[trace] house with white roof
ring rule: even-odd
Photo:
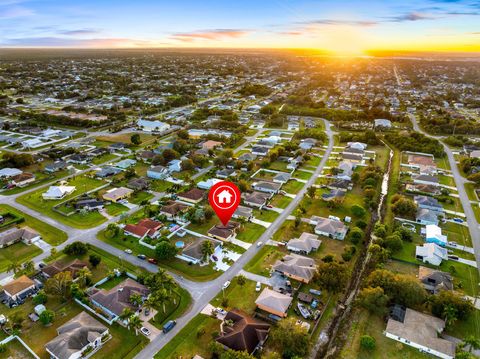
[[[440,227],[436,225],[430,224],[432,225],[427,225],[425,231],[425,239],[427,243],[434,243],[443,247],[444,247],[448,244],[447,236],[442,234],[442,231]]]
[[[434,243],[426,243],[421,246],[416,246],[416,259],[421,260],[422,262],[438,266],[442,263],[442,260],[448,260],[448,254],[447,249],[441,247]]]
[[[141,119],[137,121],[137,126],[144,131],[149,132],[164,132],[169,130],[171,126],[169,124],[156,120],[154,120],[154,121]]]
[[[50,186],[46,193],[42,193],[42,197],[47,200],[58,200],[64,198],[64,197],[69,195],[75,191],[76,187],[72,186],[61,185],[59,186]]]

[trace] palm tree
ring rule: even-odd
[[[143,300],[141,295],[137,293],[136,294],[132,294],[129,299],[130,303],[137,307],[138,308],[142,304]]]
[[[443,314],[447,326],[451,325],[458,319],[457,316],[457,311],[455,307],[451,305],[447,305],[444,307]]]
[[[120,319],[123,321],[129,318],[134,314],[132,310],[128,307],[125,307],[122,312],[119,316],[119,320]]]
[[[158,305],[162,305],[164,314],[166,311],[166,304],[167,304],[169,300],[169,296],[166,290],[165,289],[161,289],[161,290],[156,291],[154,296],[155,298],[155,300]]]
[[[35,267],[34,262],[30,260],[30,261],[25,262],[23,265],[23,267],[26,273],[33,273],[35,269]]]
[[[21,264],[16,261],[12,261],[8,266],[7,268],[7,272],[14,272],[12,273],[17,274],[21,269]]]
[[[201,249],[203,256],[204,259],[207,260],[207,264],[209,261],[210,256],[214,253],[214,248],[213,243],[209,240],[207,240],[202,243]]]
[[[150,295],[143,303],[143,308],[146,309],[150,310],[154,309],[156,304],[157,304],[156,298],[152,295]]]
[[[464,339],[464,340],[462,344],[463,347],[469,347],[468,351],[470,354],[473,350],[477,350],[480,349],[480,339],[472,335],[471,335]]]
[[[138,328],[139,330],[142,326],[142,322],[140,318],[136,315],[131,315],[129,318],[129,329],[130,327],[133,328],[135,330],[135,334],[138,335]]]
[[[85,288],[87,285],[88,280],[90,279],[92,275],[90,270],[86,267],[85,267],[81,269],[77,272],[78,283],[79,282],[81,288]]]
[[[175,294],[173,294],[174,289],[178,288],[177,287],[177,284],[174,279],[170,276],[168,275],[165,279],[163,283],[166,290],[168,290],[169,294],[172,298],[175,305],[176,305],[176,298]]]

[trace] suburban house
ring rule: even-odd
[[[116,167],[110,166],[106,166],[104,167],[99,169],[95,172],[95,176],[98,178],[105,178],[110,177],[122,172],[122,169]]]
[[[282,317],[287,317],[287,312],[293,300],[293,297],[272,290],[267,287],[265,287],[256,300],[255,303],[258,309],[262,310],[277,316]]]
[[[290,240],[287,245],[287,249],[293,252],[301,253],[305,254],[309,254],[310,252],[318,250],[321,244],[321,240],[319,240],[317,235],[306,232],[303,232],[299,238],[295,238]]]
[[[297,156],[297,157],[289,159],[286,168],[291,170],[295,170],[296,169],[302,164],[303,160],[304,160],[302,156]]]
[[[25,275],[23,275],[18,278],[11,281],[3,286],[4,292],[8,299],[12,301],[16,301],[19,299],[23,299],[27,297],[33,293],[36,287],[34,281]]]
[[[223,144],[223,142],[216,141],[212,140],[207,140],[203,142],[202,142],[198,145],[199,147],[208,151],[209,150],[214,150],[221,147]]]
[[[368,146],[367,144],[360,142],[348,142],[347,145],[348,148],[363,150],[366,150]]]
[[[389,338],[420,350],[421,351],[443,359],[454,359],[456,346],[454,342],[441,338],[440,335],[445,327],[445,321],[441,319],[407,308],[402,308],[396,311],[396,315],[388,320],[386,328],[384,332],[385,336]]]
[[[238,157],[238,160],[244,163],[247,163],[255,160],[257,156],[251,153],[244,153]]]
[[[137,121],[137,126],[142,130],[148,132],[164,132],[169,130],[171,126],[169,124],[156,120],[154,121],[141,119]]]
[[[231,221],[226,225],[218,224],[209,229],[207,233],[208,236],[219,240],[226,241],[230,240],[231,238],[235,236],[236,232],[240,225],[238,222],[235,222]]]
[[[135,191],[140,191],[148,189],[149,185],[149,183],[148,179],[144,178],[134,178],[128,181],[127,187],[134,190]]]
[[[197,183],[197,187],[204,190],[208,190],[216,184],[220,182],[222,182],[222,180],[215,178],[211,178],[205,181],[201,181]]]
[[[337,200],[338,201],[343,201],[345,197],[346,193],[346,191],[345,190],[337,189],[330,189],[330,192],[326,193],[322,193],[321,198],[322,196],[322,199],[328,202]]]
[[[145,300],[150,293],[149,289],[145,286],[137,282],[130,278],[127,278],[121,283],[109,290],[94,288],[90,289],[89,298],[93,306],[99,308],[111,317],[115,318],[122,314],[124,309],[128,308],[134,311],[137,309],[130,301],[130,297],[134,294],[140,294]]]
[[[9,178],[23,173],[23,171],[16,168],[2,168],[4,169],[0,169],[0,178]]]
[[[4,248],[21,241],[26,244],[30,244],[35,241],[41,238],[40,234],[28,227],[16,228],[18,227],[14,227],[6,230],[0,233],[0,248]]]
[[[127,158],[128,159],[124,159],[115,163],[114,166],[123,170],[125,170],[133,166],[137,163],[136,160],[131,159]]]
[[[428,196],[418,195],[414,197],[414,202],[416,203],[419,208],[423,208],[439,212],[443,212],[443,208],[436,198]]]
[[[104,202],[95,198],[84,198],[86,199],[81,199],[77,201],[74,205],[74,206],[77,211],[82,210],[84,209],[88,211],[99,210],[104,208]]]
[[[41,269],[42,274],[46,278],[50,278],[61,272],[70,272],[72,277],[72,278],[76,278],[78,271],[86,267],[88,268],[88,264],[78,259],[76,259],[71,262],[67,264],[63,264],[61,261],[57,261]]]
[[[353,186],[353,185],[352,181],[345,179],[338,179],[338,178],[328,183],[327,188],[333,190],[340,190],[345,191],[352,190]]]
[[[182,169],[181,165],[182,161],[178,159],[174,159],[167,163],[168,169],[171,172],[178,172],[182,171]]]
[[[291,177],[291,174],[289,173],[279,172],[274,176],[272,180],[274,183],[278,183],[283,185],[289,181]]]
[[[435,176],[430,175],[426,174],[421,174],[413,176],[412,175],[413,183],[416,184],[422,184],[435,186],[439,186],[439,181],[437,177]]]
[[[119,201],[130,197],[134,192],[133,190],[128,188],[122,187],[118,188],[114,188],[109,190],[105,193],[103,195],[103,199],[107,201],[109,201],[115,203]]]
[[[438,217],[439,213],[428,209],[423,208],[419,208],[417,209],[416,218],[416,222],[421,224],[423,225],[427,225],[431,224],[438,225],[439,221]]]
[[[202,251],[202,247],[204,242],[209,241],[213,244],[214,250],[215,252],[220,245],[219,242],[202,238],[195,241],[185,247],[182,251],[182,256],[191,261],[192,263],[197,264],[201,263],[204,259],[204,255]]]
[[[214,339],[225,347],[237,351],[246,352],[250,354],[254,353],[257,349],[263,345],[268,336],[270,325],[266,323],[253,318],[238,310],[232,310],[234,311],[229,311],[225,317],[221,326],[221,333],[219,337]]]
[[[147,177],[154,179],[162,179],[167,178],[170,174],[169,170],[166,167],[162,166],[153,166],[147,170]]]
[[[147,218],[141,220],[138,224],[129,224],[125,225],[124,229],[124,233],[139,239],[142,239],[148,235],[149,237],[154,238],[158,236],[160,228],[163,227],[163,223],[152,220]]]
[[[244,204],[254,207],[260,207],[258,208],[265,206],[267,202],[271,197],[272,196],[265,193],[254,191],[254,192],[247,193],[249,192],[242,193],[242,196]]]
[[[204,199],[205,191],[197,188],[193,188],[185,192],[181,193],[178,194],[177,197],[179,200],[190,203],[195,204],[199,203]]]
[[[442,234],[442,232],[441,228],[436,225],[432,224],[428,224],[430,225],[426,225],[425,232],[425,241],[428,243],[434,243],[443,247],[444,247],[448,244],[447,236]]]
[[[277,183],[266,181],[260,181],[252,184],[252,188],[257,191],[274,194],[277,193],[280,189],[282,185],[281,183]]]
[[[254,155],[261,156],[265,156],[268,154],[269,150],[269,148],[268,147],[260,146],[253,146],[251,150],[251,153]]]
[[[340,221],[316,216],[312,216],[310,220],[310,224],[315,225],[315,229],[314,230],[316,234],[340,240],[344,240],[348,230],[348,228],[345,224]]]
[[[364,156],[355,154],[347,153],[342,153],[342,159],[351,163],[354,165],[362,163],[363,159],[363,157]]]
[[[31,183],[35,182],[36,179],[34,174],[26,172],[17,175],[10,178],[10,185],[17,187],[24,187]]]
[[[277,261],[272,267],[272,269],[292,279],[305,283],[309,283],[313,277],[316,272],[317,268],[314,259],[296,254],[286,254],[282,259]]]
[[[406,187],[406,191],[420,193],[424,193],[430,195],[438,195],[441,193],[439,189],[439,187],[430,185],[420,184],[415,184],[407,183],[405,189]]]
[[[72,186],[61,185],[59,186],[50,186],[46,193],[42,193],[42,197],[47,200],[58,200],[63,198],[71,194],[75,191],[76,187]]]
[[[439,246],[434,243],[426,243],[421,246],[416,246],[416,259],[417,259],[425,263],[431,264],[437,266],[439,266],[442,262],[442,260],[448,260],[448,254],[447,249]]]
[[[178,218],[181,214],[185,213],[188,208],[190,208],[188,205],[173,201],[169,201],[169,202],[160,208],[159,213],[161,215],[165,215],[169,220],[173,220]]]
[[[453,278],[451,274],[449,273],[422,266],[419,265],[418,278],[422,283],[424,287],[429,293],[434,294],[438,294],[442,290],[454,290]]]
[[[156,155],[156,153],[150,150],[145,150],[136,154],[136,158],[141,161],[146,163],[150,163]]]
[[[103,324],[88,314],[84,310],[76,316],[61,326],[57,328],[57,336],[45,345],[45,349],[53,359],[75,359],[83,357],[82,353],[89,348],[92,348],[92,354],[101,348],[102,344],[102,339],[109,335],[108,327]]]
[[[390,120],[386,119],[375,119],[374,122],[374,127],[377,128],[383,128],[388,129],[392,128],[392,124]]]
[[[234,218],[243,218],[249,221],[253,218],[253,212],[252,208],[239,205],[232,216]]]

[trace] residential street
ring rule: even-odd
[[[223,283],[234,278],[253,257],[259,249],[256,244],[260,242],[266,243],[281,226],[286,221],[288,217],[298,205],[306,193],[308,187],[314,184],[316,179],[323,169],[333,148],[334,140],[329,121],[324,120],[329,141],[328,146],[322,159],[315,172],[288,206],[263,234],[225,273],[216,279],[208,283],[200,283],[203,293],[194,303],[188,312],[182,317],[177,319],[177,325],[168,334],[159,336],[140,352],[135,358],[138,359],[151,359],[160,350],[192,319],[201,312],[205,305],[213,299],[221,289]]]
[[[467,181],[460,173],[452,151],[447,145],[441,142],[447,155],[454,179],[457,186],[460,201],[461,201],[472,240],[477,266],[480,271],[480,234],[479,225],[477,221],[464,186]],[[419,125],[415,116],[411,114],[410,115],[414,130],[427,136],[441,141],[442,137],[431,135],[422,130]]]

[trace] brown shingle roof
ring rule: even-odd
[[[10,282],[3,287],[3,289],[11,295],[14,296],[19,293],[32,286],[36,283],[33,283],[35,282],[25,275],[22,275],[22,276]]]

